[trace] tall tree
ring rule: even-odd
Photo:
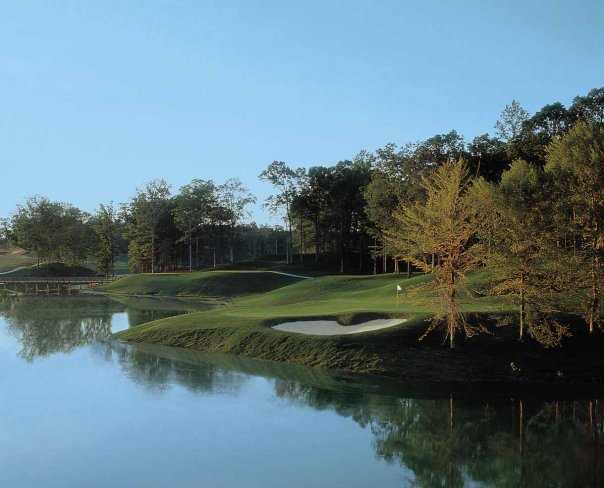
[[[212,181],[195,179],[190,183],[182,187],[179,193],[175,198],[175,205],[174,212],[175,222],[180,231],[184,233],[184,237],[188,244],[188,268],[191,273],[193,266],[193,252],[192,250],[193,236],[201,228],[209,224],[212,220],[212,215],[217,204],[216,186]]]
[[[488,236],[481,232],[482,242],[488,242],[485,260],[491,271],[495,284],[493,288],[495,294],[510,297],[518,307],[519,315],[519,340],[524,339],[527,328],[534,337],[547,345],[553,345],[560,336],[544,333],[549,330],[544,324],[538,322],[536,313],[545,308],[547,291],[550,282],[547,270],[548,235],[545,231],[541,195],[542,181],[538,169],[522,160],[516,160],[502,176],[499,185],[479,183],[474,186],[472,195],[475,207],[481,216],[480,220],[487,225]],[[563,329],[556,328],[560,333]]]
[[[117,246],[116,242],[118,238],[117,232],[118,230],[116,221],[117,217],[116,211],[112,202],[108,204],[100,204],[99,208],[96,213],[93,223],[93,225],[97,238],[97,245],[96,258],[98,270],[106,276],[113,275],[115,266],[115,257],[117,253]]]
[[[170,209],[170,187],[164,179],[151,181],[141,189],[137,193],[125,208],[125,219],[128,224],[127,233],[130,240],[129,249],[129,260],[131,265],[140,269],[149,262],[151,273],[155,273],[157,269],[156,262],[158,227],[162,219]]]
[[[523,129],[523,125],[529,116],[528,112],[522,107],[518,101],[514,100],[508,105],[506,105],[494,127],[497,129],[497,136],[505,142],[509,143],[519,137]]]
[[[445,316],[450,347],[454,347],[456,333],[462,329],[468,336],[476,332],[476,328],[468,324],[461,313],[458,301],[458,289],[465,279],[465,275],[476,268],[480,262],[479,246],[474,241],[477,226],[476,214],[468,194],[472,183],[465,161],[461,160],[446,162],[422,180],[422,186],[426,196],[425,202],[416,202],[410,205],[402,205],[394,215],[398,227],[386,233],[387,242],[402,258],[410,261],[422,270],[433,275],[432,287],[436,290],[441,299],[442,311],[435,318],[427,333],[434,329]],[[437,256],[436,265],[429,261],[431,255]]]
[[[573,104],[570,108],[570,113],[578,120],[590,123],[600,124],[604,122],[604,87],[591,89],[586,96],[578,96],[573,100]]]
[[[296,210],[312,223],[315,252],[315,263],[319,262],[321,251],[321,246],[325,237],[327,224],[326,223],[329,204],[329,188],[331,188],[332,175],[332,171],[328,168],[321,166],[309,168],[302,188],[296,197],[294,204]]]
[[[580,122],[560,139],[554,140],[548,149],[545,171],[554,177],[562,194],[572,211],[569,216],[569,225],[575,229],[580,238],[580,258],[583,265],[577,267],[576,284],[588,288],[584,309],[584,315],[590,332],[593,332],[600,319],[604,252],[604,126],[599,124]]]
[[[247,207],[256,202],[256,199],[242,183],[237,178],[232,178],[217,187],[217,192],[219,204],[222,210],[223,221],[226,225],[229,232],[229,254],[230,262],[234,263],[234,247],[236,235],[235,235],[237,226],[248,213]]]
[[[506,169],[509,164],[509,159],[506,152],[505,144],[497,138],[491,137],[487,134],[483,134],[474,138],[468,146],[468,163],[471,173],[476,177],[481,176],[490,181],[498,181],[502,172]]]
[[[300,190],[305,173],[303,168],[294,169],[288,166],[285,162],[279,161],[273,161],[260,175],[260,179],[264,180],[272,184],[278,192],[271,196],[266,200],[265,205],[272,213],[276,213],[282,209],[285,214],[285,219],[288,227],[289,239],[287,257],[288,262],[293,262],[291,250],[293,239],[293,219],[294,217],[292,207]]]
[[[91,252],[92,244],[91,230],[89,224],[89,215],[69,204],[51,201],[44,197],[34,197],[27,200],[24,205],[19,205],[11,220],[11,235],[17,245],[31,251],[37,255],[39,260],[50,262],[54,261],[72,264],[79,264],[84,261]]]

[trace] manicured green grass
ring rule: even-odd
[[[138,274],[125,277],[115,282],[99,288],[100,291],[117,294],[132,295],[177,296],[192,296],[206,298],[230,298],[262,293],[297,282],[301,279],[280,274],[252,271],[204,271],[190,273]]]
[[[266,293],[235,299],[226,306],[214,309],[153,322],[119,333],[120,339],[183,345],[179,341],[173,342],[173,338],[195,335],[204,330],[210,330],[222,337],[233,336],[227,341],[234,345],[250,332],[260,332],[280,339],[285,335],[295,340],[309,341],[316,340],[325,341],[325,338],[287,334],[273,330],[270,326],[283,321],[296,318],[334,318],[343,323],[353,323],[373,317],[407,317],[409,321],[399,326],[386,330],[360,334],[362,340],[377,336],[386,336],[396,329],[408,329],[410,324],[423,324],[425,317],[435,312],[438,307],[438,299],[423,289],[429,278],[422,275],[408,279],[394,275],[372,276],[331,276],[305,280],[275,289]],[[105,290],[152,291],[165,293],[183,289],[183,282],[193,284],[198,288],[204,280],[209,285],[225,278],[224,272],[201,273],[196,279],[193,275],[138,276],[126,278],[105,287]],[[467,311],[496,312],[509,308],[501,300],[490,297],[476,297],[470,291],[462,297],[463,308]],[[269,273],[259,273],[252,279],[258,283],[286,277]],[[470,282],[471,287],[481,287],[486,279],[485,275],[475,275]],[[250,283],[253,275],[241,273],[239,278]],[[397,283],[404,289],[400,297],[395,296]],[[134,286],[142,282],[145,286]]]
[[[146,323],[116,334],[121,340],[174,346],[208,352],[228,353],[269,360],[302,364],[306,366],[388,375],[411,381],[482,381],[487,382],[558,381],[558,370],[569,372],[564,381],[569,381],[571,368],[580,380],[593,381],[593,364],[601,364],[601,340],[586,336],[585,327],[576,316],[564,318],[574,331],[572,341],[558,350],[546,349],[532,340],[518,341],[514,307],[503,299],[485,294],[489,281],[489,273],[481,272],[470,276],[465,290],[459,294],[461,306],[469,322],[483,327],[490,332],[467,339],[458,334],[458,348],[450,351],[443,343],[443,330],[435,331],[420,341],[430,320],[440,309],[440,299],[427,289],[428,276],[418,275],[408,279],[398,275],[358,276],[330,276],[298,281],[266,292],[232,299],[227,305]],[[272,326],[284,321],[299,319],[335,319],[345,325],[379,317],[400,317],[408,320],[394,327],[358,334],[334,336],[314,336],[275,331]],[[174,285],[186,279],[182,275],[153,276],[154,287],[149,286],[148,277],[141,277],[147,288],[164,294],[179,288]],[[250,284],[270,279],[270,273],[241,274],[240,280],[248,282],[247,290],[256,288]],[[222,272],[199,273],[195,286],[199,289],[201,281],[226,280]],[[510,368],[512,361],[522,369],[521,377]],[[128,283],[126,278],[110,286],[114,287]],[[396,296],[396,284],[402,287],[401,297]]]
[[[280,318],[307,317],[341,317],[345,322],[347,316],[362,314],[381,314],[385,316],[403,316],[434,313],[438,308],[439,300],[434,294],[426,291],[425,286],[429,278],[423,275],[413,277],[409,279],[394,275],[360,276],[330,276],[304,280],[299,280],[271,273],[243,273],[210,272],[180,275],[140,275],[124,278],[101,289],[113,292],[123,291],[133,294],[155,294],[176,295],[184,289],[192,291],[210,290],[216,292],[229,287],[230,297],[247,287],[254,292],[261,291],[258,287],[261,282],[266,288],[267,282],[280,282],[291,280],[296,283],[280,287],[274,286],[274,290],[258,295],[235,299],[226,307],[184,317],[179,317],[172,322],[163,324],[149,324],[149,327],[188,327],[203,328],[252,326],[271,323]],[[462,306],[465,311],[482,312],[494,312],[510,309],[503,300],[488,296],[483,296],[467,291],[462,296]],[[469,282],[469,290],[481,288],[487,278],[485,274],[475,274]],[[398,283],[403,290],[397,299],[396,290]]]
[[[12,270],[19,267],[35,265],[36,259],[23,251],[17,250],[12,250],[10,251],[0,253],[0,272],[4,272]]]
[[[337,271],[326,269],[322,264],[314,264],[312,256],[306,256],[304,266],[297,261],[292,264],[287,264],[283,261],[257,260],[232,264],[218,265],[217,270],[229,270],[233,271],[242,270],[269,271],[275,271],[313,277],[330,275]]]

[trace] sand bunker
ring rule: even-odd
[[[274,329],[282,331],[310,335],[342,335],[353,334],[393,327],[406,321],[406,319],[376,319],[358,324],[345,326],[341,325],[335,320],[308,320],[287,322],[273,326]]]

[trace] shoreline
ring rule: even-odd
[[[320,368],[312,368],[299,364],[254,358],[235,354],[202,352],[186,348],[174,347],[145,343],[117,342],[118,347],[130,347],[139,352],[193,365],[204,363],[210,363],[222,368],[275,379],[294,380],[320,388],[330,389],[333,382],[345,382],[348,388],[354,389],[363,388],[371,388],[374,392],[389,395],[400,395],[402,391],[413,398],[436,399],[453,397],[457,399],[470,400],[481,399],[485,397],[506,399],[512,396],[529,396],[547,400],[577,399],[577,396],[587,399],[592,399],[595,392],[604,393],[604,383],[593,383],[513,382],[455,382],[451,383],[443,382],[406,381],[399,378],[367,373],[357,373],[344,370],[328,370]]]
[[[483,382],[570,384],[576,382],[604,385],[604,335],[601,331],[590,335],[579,314],[560,314],[555,318],[569,327],[574,336],[563,339],[562,347],[549,349],[527,336],[523,343],[518,340],[518,315],[513,305],[497,297],[468,291],[460,295],[461,308],[468,322],[488,332],[469,338],[455,336],[456,348],[451,350],[445,345],[442,325],[424,338],[430,320],[439,314],[438,297],[423,290],[430,277],[422,275],[404,279],[396,275],[358,276],[328,276],[291,282],[292,278],[276,274],[203,272],[162,277],[145,275],[127,277],[98,291],[142,296],[159,298],[163,295],[197,293],[197,299],[203,296],[224,297],[227,304],[210,309],[146,323],[117,334],[119,340],[177,347],[204,352],[216,352],[324,369],[376,375],[410,381],[446,382],[476,384]],[[389,328],[336,335],[310,335],[277,330],[272,327],[289,322],[312,321],[335,321],[344,327],[384,319],[406,320]],[[490,277],[486,271],[469,275],[468,286],[474,291],[488,288]],[[393,293],[399,286],[402,290],[399,297]]]
[[[566,388],[579,385],[597,388],[604,387],[604,358],[600,353],[604,344],[604,335],[599,333],[596,337],[581,333],[562,349],[546,349],[531,341],[520,342],[510,339],[479,337],[465,340],[452,350],[442,344],[442,336],[437,332],[420,342],[420,338],[425,329],[426,316],[415,316],[400,325],[378,331],[355,334],[327,336],[306,335],[273,330],[271,326],[277,319],[266,322],[261,326],[195,328],[180,330],[168,326],[162,327],[162,320],[118,333],[116,337],[122,342],[174,347],[204,353],[223,353],[249,358],[354,374],[366,374],[408,382],[477,385],[483,384],[534,385],[555,385]],[[336,316],[331,319],[342,319]]]

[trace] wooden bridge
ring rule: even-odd
[[[32,277],[16,277],[0,276],[0,290],[6,290],[11,293],[22,295],[67,295],[76,294],[85,289],[92,289],[100,285],[115,281],[119,277],[50,277],[46,278]]]

